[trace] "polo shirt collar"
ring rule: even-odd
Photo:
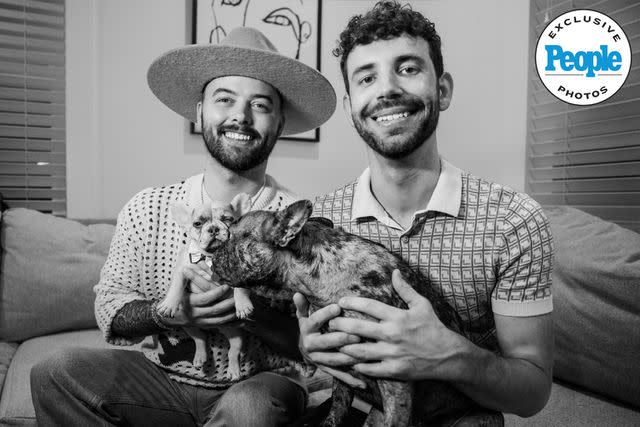
[[[458,216],[460,210],[462,194],[462,171],[444,159],[440,157],[441,167],[441,171],[435,188],[432,195],[425,208],[414,213],[414,220],[417,215],[430,211],[434,211],[444,213],[456,217]],[[354,195],[352,204],[351,221],[366,217],[373,217],[379,221],[388,225],[397,225],[394,220],[390,217],[371,192],[370,168],[367,168],[358,179],[354,191]]]

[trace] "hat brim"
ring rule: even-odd
[[[276,53],[263,50],[227,45],[205,44],[207,45],[190,45],[169,51],[155,60],[150,67],[147,75],[148,83],[153,93],[169,108],[193,122],[197,122],[196,104],[201,100],[202,92],[206,84],[216,78],[226,76],[241,76],[253,78],[267,83],[274,87],[282,96],[285,121],[282,135],[296,134],[317,128],[331,117],[336,107],[336,97],[334,89],[327,79],[316,70],[292,58]]]

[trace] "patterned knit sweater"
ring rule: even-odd
[[[107,342],[117,345],[131,345],[142,341],[145,337],[130,339],[114,335],[111,330],[112,319],[124,305],[135,300],[161,300],[165,296],[178,261],[178,253],[187,243],[186,235],[171,217],[169,207],[174,201],[185,200],[192,204],[202,203],[202,173],[173,186],[145,189],[134,196],[120,212],[107,260],[101,272],[100,280],[94,289],[97,295],[95,302],[95,311],[97,322]],[[148,339],[141,348],[147,358],[167,371],[175,381],[212,388],[228,387],[231,383],[227,373],[229,343],[225,336],[215,329],[211,329],[209,335],[210,352],[208,356],[214,363],[214,368],[204,372],[192,365],[195,348],[194,340],[181,330],[169,331],[158,335],[157,340]],[[258,337],[245,332],[243,348],[241,355],[241,380],[263,371],[272,371],[289,377],[300,383],[300,374],[309,375],[313,370],[310,366],[296,362],[277,353]],[[267,176],[266,184],[253,203],[252,209],[279,210],[296,200],[288,190],[282,187],[271,177]],[[272,307],[292,314],[292,301],[271,301]]]

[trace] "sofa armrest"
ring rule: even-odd
[[[556,378],[640,408],[640,367],[637,356],[640,337],[640,234],[593,216],[574,208],[564,206],[547,209],[556,249],[552,291],[554,299],[555,364],[553,373]]]

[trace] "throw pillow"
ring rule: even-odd
[[[100,224],[86,226],[78,222],[22,208],[4,210],[2,216],[1,249],[3,254],[0,275],[0,339],[7,341],[21,341],[28,338],[68,330],[95,327],[93,286],[98,283],[100,270],[105,262],[114,229],[114,225]]]

